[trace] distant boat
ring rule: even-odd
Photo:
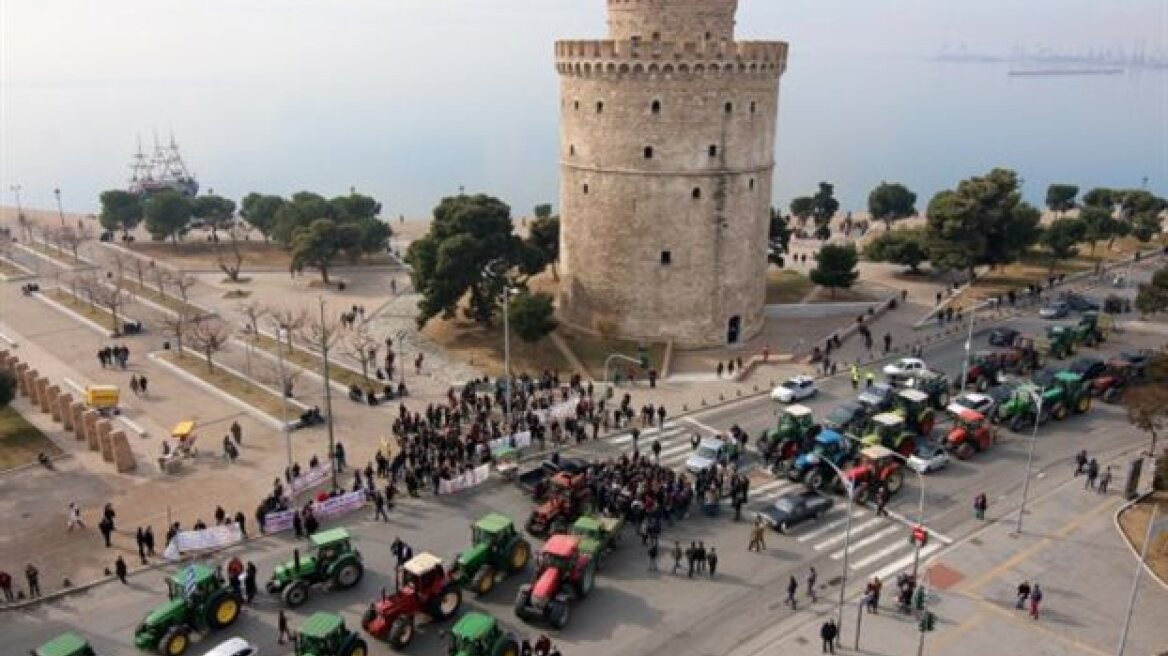
[[[161,145],[155,140],[153,153],[148,157],[142,150],[140,140],[137,152],[132,158],[129,191],[135,195],[146,196],[166,190],[174,191],[184,196],[193,197],[198,193],[199,185],[196,179],[189,171],[179,152],[177,145],[172,134],[168,145]]]
[[[1012,69],[1008,71],[1008,76],[1081,76],[1114,75],[1123,74],[1124,68],[1113,67],[1111,68],[1045,68],[1023,69]]]

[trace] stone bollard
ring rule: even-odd
[[[24,397],[30,396],[31,390],[27,376],[30,367],[24,363],[19,363],[16,367],[16,376],[20,395]]]
[[[124,473],[132,471],[136,469],[136,459],[128,443],[127,437],[124,432],[118,431],[111,436],[112,441],[113,459],[117,473]]]
[[[60,416],[64,429],[68,431],[73,431],[73,421],[72,408],[73,400],[71,395],[67,394],[60,394],[58,398],[57,410]]]
[[[49,407],[49,411],[54,422],[60,423],[62,419],[60,411],[60,401],[61,391],[58,385],[52,385],[47,389],[46,394],[47,403]]]
[[[99,420],[101,419],[99,414],[93,411],[86,411],[84,422],[87,445],[90,451],[98,451],[100,447],[99,442],[99,435],[97,425]]]
[[[85,406],[79,402],[74,402],[70,404],[70,414],[72,418],[72,424],[76,439],[79,441],[85,441],[86,437],[85,432],[85,424],[84,420]]]
[[[43,413],[49,411],[48,400],[48,395],[49,381],[45,378],[38,375],[35,382],[34,389],[36,390],[35,395],[35,399],[36,403],[40,408]]]
[[[99,446],[102,457],[106,462],[113,462],[113,450],[111,438],[112,430],[112,425],[109,420],[100,420],[97,424],[99,439]]]

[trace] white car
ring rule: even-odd
[[[773,389],[771,393],[771,400],[783,403],[791,403],[800,400],[809,398],[817,394],[817,388],[814,379],[808,376],[800,375],[789,379]]]
[[[701,440],[699,447],[689,457],[686,462],[686,469],[695,475],[712,467],[716,464],[723,464],[728,460],[729,448],[723,440],[715,438],[706,438]]]
[[[947,451],[941,446],[925,444],[920,444],[916,451],[907,461],[908,467],[922,474],[927,474],[947,467],[950,461],[950,457]]]
[[[922,360],[917,358],[901,358],[883,367],[883,373],[889,377],[906,377],[927,369],[926,363]]]
[[[219,644],[204,654],[204,656],[259,656],[259,648],[242,638],[233,637]]]
[[[955,416],[964,410],[972,410],[989,417],[995,403],[993,398],[987,395],[974,392],[960,394],[946,407],[946,411],[950,414]]]

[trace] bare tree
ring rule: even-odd
[[[293,347],[292,342],[293,334],[303,329],[307,320],[307,316],[306,311],[302,309],[296,310],[286,308],[268,307],[266,312],[272,319],[283,335],[277,335],[277,339],[284,338],[287,347],[290,352]]]
[[[195,318],[187,324],[186,333],[192,347],[202,353],[206,361],[209,372],[214,370],[213,361],[213,355],[223,349],[231,335],[230,327],[223,321],[217,317],[209,315],[203,315]]]
[[[18,225],[23,239],[30,244],[34,242],[33,222],[30,221],[25,213],[22,211],[18,213]]]
[[[87,284],[88,293],[92,302],[106,311],[111,315],[112,323],[112,330],[115,335],[120,334],[122,329],[121,312],[129,302],[129,296],[124,289],[124,276],[110,274],[105,281],[101,280],[95,272],[91,272]]]
[[[88,276],[76,275],[72,275],[68,278],[70,289],[74,297],[79,300],[85,300],[89,304],[91,311],[96,309],[92,292],[92,283],[95,279],[92,274]]]
[[[362,374],[366,384],[369,385],[369,370],[371,366],[375,368],[381,343],[382,342],[371,335],[366,324],[362,324],[350,331],[346,331],[343,346],[343,352],[357,360],[361,364]]]
[[[180,297],[184,304],[188,304],[188,298],[189,290],[197,283],[196,279],[182,272],[173,277],[172,283],[179,291]]]
[[[225,249],[220,240],[215,239],[215,247],[218,266],[227,276],[229,281],[235,283],[240,282],[239,276],[244,259],[238,240],[238,229],[233,227],[227,231],[230,239]]]
[[[131,267],[136,276],[139,288],[144,290],[146,288],[144,280],[146,275],[146,273],[151,269],[144,258],[134,257],[131,263]]]
[[[183,355],[183,340],[187,333],[187,327],[197,317],[184,311],[173,314],[166,313],[161,319],[164,334],[172,337],[176,339],[177,353]]]
[[[75,260],[79,260],[78,249],[81,244],[92,237],[89,231],[83,224],[76,227],[65,227],[58,229],[59,238],[62,243],[69,248]]]
[[[270,310],[256,301],[249,301],[240,303],[239,310],[247,319],[247,327],[250,334],[254,336],[259,334],[259,327],[258,322],[269,314]]]
[[[165,268],[156,266],[152,261],[150,265],[153,273],[153,280],[161,297],[166,295],[165,286],[172,282],[172,276]]]

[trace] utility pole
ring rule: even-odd
[[[338,489],[337,472],[337,464],[335,458],[335,443],[333,413],[331,403],[331,389],[329,371],[329,339],[331,332],[328,328],[325,318],[325,300],[323,296],[319,298],[320,318],[320,347],[322,354],[322,371],[328,439],[329,457],[333,490]]]
[[[503,290],[504,344],[505,368],[506,385],[505,396],[506,426],[510,427],[512,416],[511,412],[512,380],[510,362],[509,333],[509,308],[511,293],[511,288],[505,281]]]
[[[977,308],[976,303],[971,306],[968,325],[967,339],[964,344],[964,356],[961,375],[960,388],[963,392],[966,388],[968,369],[970,359],[972,336],[974,322],[974,318]]]
[[[1148,549],[1152,539],[1159,504],[1152,502],[1152,509],[1140,555],[1137,564],[1124,622],[1115,656],[1124,656],[1128,634],[1137,597],[1142,574],[1146,562]]]
[[[282,428],[286,445],[287,467],[291,468],[293,463],[293,456],[288,416],[288,389],[283,356],[283,338],[286,331],[284,327],[277,324],[277,347],[278,371],[280,380],[281,412]]]
[[[1032,395],[1035,405],[1035,417],[1033,430],[1027,458],[1026,471],[1022,493],[1022,497],[1015,530],[1015,535],[1021,535],[1022,531],[1025,508],[1031,475],[1031,470],[1034,452],[1037,439],[1037,434],[1043,412],[1042,408],[1043,396],[1046,388],[1042,388],[1037,395]]]
[[[65,228],[65,219],[63,214],[63,210],[61,202],[61,193],[59,188],[55,188],[53,192],[55,196],[58,209],[61,226]]]

